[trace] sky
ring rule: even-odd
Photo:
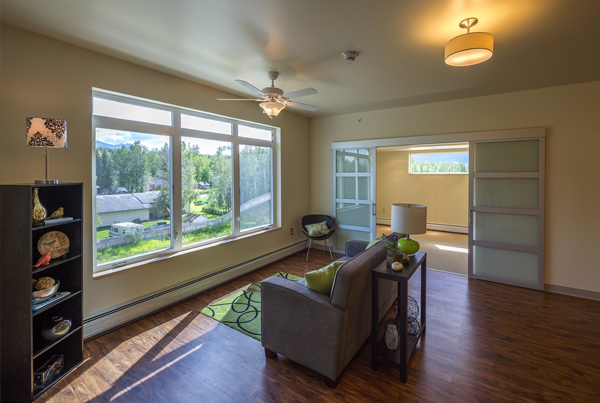
[[[170,136],[153,134],[141,133],[100,128],[96,129],[96,141],[100,141],[107,144],[116,145],[131,144],[138,141],[150,150],[161,149],[164,145],[170,141]],[[219,146],[231,146],[230,142],[211,140],[189,137],[182,137],[182,141],[186,143],[199,146],[202,154],[211,155],[215,155]],[[230,151],[223,154],[230,155]]]

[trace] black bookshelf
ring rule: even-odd
[[[83,293],[82,250],[83,186],[81,183],[0,185],[0,233],[1,357],[1,401],[33,401],[82,362],[83,356],[83,313],[82,309]],[[69,239],[69,250],[67,254],[52,260],[48,266],[32,268],[41,256],[37,248],[38,240],[49,231],[62,231]],[[60,280],[59,292],[71,292],[68,296],[34,311],[32,297],[32,280],[47,276]],[[33,188],[39,188],[38,193],[41,204],[45,207],[49,215],[60,207],[64,207],[65,215],[74,220],[38,226],[31,225]],[[62,355],[65,363],[59,373],[46,383],[42,389],[34,389],[33,374],[55,355]],[[68,333],[59,339],[50,341],[41,337],[42,326],[54,316],[69,317],[73,322]]]

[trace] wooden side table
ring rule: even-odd
[[[372,352],[372,368],[376,371],[380,362],[400,369],[400,377],[402,382],[407,382],[407,364],[421,335],[425,333],[426,313],[426,252],[419,251],[412,257],[409,264],[405,264],[403,269],[399,271],[393,271],[390,266],[382,265],[372,271],[372,332],[371,336]],[[379,278],[398,282],[398,312],[400,321],[399,336],[399,345],[397,350],[389,350],[386,345],[384,337],[378,339],[379,316],[378,307],[379,295],[378,282]],[[408,319],[407,315],[408,299],[408,281],[420,266],[421,270],[421,291],[420,314],[420,333],[415,337],[408,340]]]

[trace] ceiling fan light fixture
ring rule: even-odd
[[[494,37],[490,34],[485,32],[477,32],[471,33],[470,28],[477,24],[478,18],[469,18],[462,21],[458,26],[462,28],[467,29],[467,33],[456,37],[447,42],[445,48],[445,63],[451,66],[469,66],[481,63],[489,59],[493,56]]]
[[[268,101],[260,103],[259,105],[264,111],[271,119],[275,118],[285,107],[285,105],[272,100],[268,100]]]

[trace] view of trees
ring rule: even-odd
[[[232,234],[232,218],[224,215],[232,210],[232,168],[231,143],[224,141],[216,141],[204,147],[194,144],[194,139],[181,141],[182,213],[197,212],[200,204],[203,213],[211,222],[208,226],[189,230],[183,236],[183,245]],[[169,222],[172,213],[170,209],[172,197],[170,185],[171,169],[169,142],[158,148],[150,148],[139,140],[119,147],[104,143],[96,149],[97,194],[102,195],[125,193],[142,193],[151,190],[157,191],[150,210],[150,220],[142,223],[147,227],[155,226],[158,221]],[[242,230],[272,223],[272,203],[271,199],[272,185],[272,148],[266,147],[239,145],[240,183],[240,203],[243,207],[239,213]],[[169,238],[144,239],[142,234],[138,239],[129,239],[126,245],[97,250],[98,262],[102,263],[141,253],[146,253],[163,248],[167,248],[170,242]],[[97,231],[107,232],[103,237],[108,237],[108,229],[100,228],[102,221],[97,213]]]
[[[266,147],[250,146],[240,146],[240,196],[242,204],[257,197],[271,192],[271,149]]]
[[[432,161],[426,160],[417,162],[412,160],[411,173],[450,173],[461,172],[468,173],[468,166],[462,162],[454,161]]]
[[[150,181],[154,178],[164,180],[167,184],[170,178],[169,165],[169,146],[166,142],[161,149],[149,149],[137,141],[131,144],[112,149],[108,148],[98,147],[96,151],[96,170],[98,194],[114,194],[122,192],[144,192],[150,190]],[[188,206],[196,200],[197,196],[195,189],[198,183],[203,182],[211,185],[208,202],[209,208],[225,212],[231,211],[231,146],[219,146],[215,155],[203,154],[198,146],[182,142],[182,203],[184,207]],[[155,205],[158,211],[166,210],[170,205],[170,187],[161,187]],[[257,160],[254,164],[250,164],[247,168],[254,172],[259,168],[253,166],[262,162]],[[270,168],[270,153],[268,163]]]

